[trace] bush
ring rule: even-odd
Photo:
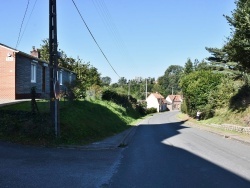
[[[146,114],[150,114],[158,112],[157,111],[157,109],[152,107],[147,109],[146,110]]]
[[[205,114],[204,118],[210,117],[213,114],[211,110],[213,109],[214,102],[210,100],[213,99],[210,97],[214,91],[217,91],[218,87],[222,82],[223,75],[219,73],[215,73],[210,71],[196,71],[182,77],[180,83],[185,99],[186,110],[185,108],[181,109],[187,111],[188,115],[192,116],[196,116],[196,113],[198,109],[206,108],[204,109],[206,116]],[[209,106],[205,107],[206,105],[212,103],[212,106]],[[215,94],[212,96],[216,96]],[[224,96],[219,96],[222,97]]]
[[[128,96],[123,94],[118,94],[117,92],[110,90],[105,90],[102,94],[102,100],[104,100],[111,101],[115,103],[123,106],[124,107],[128,107],[129,103]]]
[[[102,94],[102,100],[104,100],[111,101],[127,109],[127,113],[130,113],[131,116],[135,117],[135,113],[137,117],[138,117],[142,116],[146,114],[145,107],[144,109],[145,104],[141,102],[137,103],[137,99],[136,99],[131,96],[130,95],[128,100],[128,96],[124,94],[118,94],[117,92],[110,90],[105,90]]]
[[[188,112],[187,111],[187,107],[186,100],[184,100],[181,106],[181,112],[187,114]]]

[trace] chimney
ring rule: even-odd
[[[40,58],[40,54],[39,51],[34,47],[36,46],[32,46],[32,51],[30,51],[30,55],[34,56],[32,57]]]

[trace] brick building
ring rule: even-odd
[[[50,91],[49,84],[49,66],[48,62],[39,59],[39,54],[34,46],[30,54],[25,53],[12,48],[0,43],[0,99],[6,99],[10,100],[21,99],[25,99],[30,98],[30,94],[31,88],[35,86],[38,97],[42,98],[48,96]],[[75,73],[64,68],[58,67],[58,80],[60,84],[60,90],[64,91],[66,82],[70,82],[76,79],[76,75]]]

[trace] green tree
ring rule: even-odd
[[[221,80],[222,74],[217,73],[213,73],[212,71],[203,70],[201,71],[195,71],[181,78],[180,84],[185,100],[185,104],[187,109],[187,113],[192,116],[195,116],[197,110],[202,110],[205,117],[210,117],[213,115],[213,111],[212,106],[209,102],[209,97],[211,92],[215,90],[216,90],[217,85],[221,84]]]
[[[40,58],[45,61],[48,62],[49,62],[49,39],[45,39],[41,41],[44,43],[40,45],[40,49],[38,49],[38,50],[40,54]]]
[[[206,47],[206,50],[212,55],[206,59],[209,61],[210,61],[210,68],[215,71],[219,71],[224,74],[228,75],[235,79],[242,76],[241,69],[242,71],[242,68],[238,63],[234,62],[230,62],[227,54],[224,48],[220,49],[216,48],[210,48]]]
[[[168,96],[166,95],[172,94],[172,89],[175,95],[181,91],[181,89],[179,86],[179,81],[183,73],[183,67],[178,65],[172,65],[168,67],[165,72],[164,75],[158,78],[158,86],[160,87],[156,87],[160,89],[158,92],[159,92],[164,96]]]
[[[105,86],[109,86],[111,83],[111,78],[107,76],[105,77],[101,77],[102,85]]]
[[[119,78],[118,82],[117,82],[119,86],[122,86],[127,84],[127,79],[124,77],[120,77],[122,78]]]
[[[75,60],[75,58],[69,57],[67,55],[63,50],[59,49],[60,54],[61,52],[61,56],[62,57],[58,58],[58,66],[61,67],[68,69],[76,73],[77,75],[77,79],[74,83],[74,86],[72,86],[76,96],[77,97],[85,96],[86,89],[87,90],[91,88],[97,90],[98,86],[101,86],[102,82],[101,80],[101,76],[96,67],[91,66],[89,62],[88,63],[84,63],[78,56]],[[48,62],[49,62],[49,41],[48,39],[44,39],[42,44],[39,50],[40,54],[40,58]]]
[[[185,62],[184,70],[184,74],[188,74],[192,72],[193,72],[194,68],[193,64],[190,58],[189,57],[186,63]]]
[[[232,16],[225,16],[232,29],[231,37],[229,37],[227,42],[224,48],[228,56],[229,61],[234,62],[239,62],[245,69],[245,71],[249,71],[250,65],[250,16],[249,18],[250,12],[250,0],[239,0],[235,2],[236,6],[236,9],[232,11]]]

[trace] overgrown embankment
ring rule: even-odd
[[[0,139],[23,143],[44,145],[67,144],[86,144],[118,133],[130,127],[134,120],[140,117],[137,111],[129,107],[127,108],[110,101],[100,101],[102,100],[87,101],[60,102],[60,124],[61,134],[60,138],[55,139],[54,132],[54,128],[51,122],[49,111],[49,101],[37,101],[39,112],[35,114],[31,112],[31,102],[25,102],[3,107],[0,108]]]

